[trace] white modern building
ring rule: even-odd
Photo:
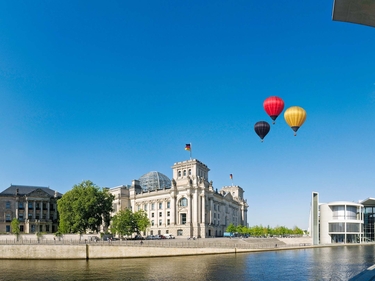
[[[361,243],[363,240],[363,226],[364,222],[363,217],[363,205],[358,203],[339,201],[325,204],[320,204],[320,244],[345,243]]]
[[[339,201],[328,203],[319,203],[319,194],[316,192],[312,192],[312,199],[310,223],[310,232],[312,236],[314,245],[321,244],[348,243],[361,243],[367,240],[365,236],[365,217],[366,217],[364,205],[360,201],[359,203],[343,201]]]
[[[213,187],[213,182],[209,180],[209,168],[203,163],[195,159],[175,163],[172,167],[172,180],[158,172],[148,172],[137,180],[133,180],[131,185],[114,187],[108,190],[115,196],[113,215],[120,210],[128,208],[134,211],[144,210],[147,214],[152,226],[143,235],[170,234],[181,237],[209,237],[222,236],[229,224],[240,225],[247,225],[247,213],[248,205],[243,196],[244,190],[239,186],[225,186],[218,190]]]

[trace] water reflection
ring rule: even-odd
[[[54,280],[58,281],[63,280],[200,280],[328,280],[348,280],[375,263],[374,256],[375,246],[371,245],[364,246],[349,246],[325,248],[244,254],[236,254],[180,257],[97,260],[56,261],[52,260],[40,261],[2,260],[0,264],[0,280]]]

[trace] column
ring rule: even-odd
[[[201,198],[201,221],[204,225],[205,223],[205,195],[202,195]]]
[[[46,218],[48,222],[50,219],[50,202],[47,202],[47,218]]]
[[[25,217],[25,223],[27,219],[28,221],[28,201],[26,201],[25,204],[25,215],[24,219]]]
[[[16,217],[18,220],[19,210],[19,201],[16,201],[15,204],[16,204],[15,209],[16,213]]]
[[[40,212],[39,215],[40,213],[39,218],[40,220],[43,219],[43,201],[40,201],[39,205],[40,203]]]
[[[197,194],[197,190],[195,190],[194,194],[193,192],[192,205],[191,203],[192,207],[192,221],[194,226],[196,226],[198,222],[197,217],[198,210],[198,206],[197,202],[198,202]]]
[[[176,215],[176,209],[175,196],[172,196],[171,201],[171,225],[176,225],[176,219],[175,221]]]
[[[188,209],[187,224],[191,225],[192,221],[192,196],[190,193],[188,196]]]
[[[213,222],[213,213],[214,207],[213,198],[211,198],[210,201],[210,224],[214,223]]]

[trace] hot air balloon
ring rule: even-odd
[[[271,96],[266,99],[263,104],[264,109],[269,116],[270,116],[273,121],[273,125],[274,124],[276,119],[284,109],[284,101],[280,98],[276,96]]]
[[[295,133],[294,134],[295,137],[297,131],[304,122],[306,118],[306,111],[302,108],[298,106],[292,106],[286,110],[284,114],[284,118],[286,122],[292,129]]]
[[[256,133],[261,139],[262,143],[264,138],[267,135],[270,130],[270,124],[265,121],[259,121],[254,125],[254,129]]]

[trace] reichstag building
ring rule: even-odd
[[[195,159],[175,163],[172,167],[173,175],[171,179],[159,172],[148,172],[137,180],[133,180],[131,185],[114,187],[109,189],[115,197],[113,206],[115,215],[120,210],[128,208],[134,211],[144,210],[147,214],[152,226],[142,235],[171,234],[180,237],[195,237],[200,238],[222,236],[229,224],[240,225],[247,225],[247,213],[248,205],[243,196],[244,190],[239,186],[224,186],[219,190],[214,188],[208,176],[209,168],[203,163]]]

